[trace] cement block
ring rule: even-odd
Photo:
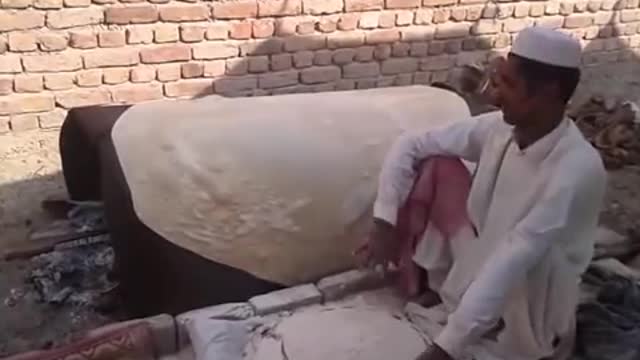
[[[178,347],[181,349],[189,345],[190,341],[189,335],[187,329],[187,324],[194,319],[204,317],[212,319],[239,320],[245,320],[255,315],[253,307],[248,303],[228,303],[194,310],[181,314],[176,317],[176,321],[178,336]]]
[[[384,286],[386,282],[382,275],[374,271],[356,270],[352,270],[324,278],[317,283],[317,287],[324,297],[324,301],[333,301],[344,297],[352,293],[360,291],[373,289]]]
[[[277,291],[251,298],[249,302],[254,308],[257,315],[264,315],[281,311],[291,310],[298,307],[320,303],[322,300],[322,295],[316,287],[312,284],[307,284]]]

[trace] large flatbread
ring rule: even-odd
[[[125,112],[116,124],[112,134],[116,150],[131,192],[135,211],[143,223],[170,241],[211,260],[244,270],[260,278],[286,285],[292,285],[315,280],[322,276],[349,268],[353,263],[351,252],[366,232],[375,195],[378,171],[389,146],[401,132],[411,129],[430,129],[468,118],[469,112],[466,103],[454,93],[424,86],[357,91],[231,99],[214,96],[182,101],[165,101],[136,105]]]

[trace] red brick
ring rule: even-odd
[[[347,12],[364,11],[376,10],[380,10],[384,8],[384,0],[345,0],[345,8]]]
[[[307,84],[313,84],[331,82],[338,80],[341,76],[341,71],[340,67],[336,66],[319,66],[317,67],[312,67],[301,71],[300,76],[301,82]]]
[[[47,13],[47,27],[54,29],[62,29],[81,26],[94,25],[102,23],[104,19],[104,12],[99,8],[85,8],[81,9],[64,9]]]
[[[366,44],[370,44],[391,43],[400,40],[400,31],[396,29],[391,29],[387,30],[378,30],[370,32],[366,34]]]
[[[303,12],[306,14],[319,15],[336,13],[342,11],[344,7],[344,0],[303,0]]]
[[[206,31],[205,36],[207,40],[223,40],[228,38],[229,34],[229,27],[227,23],[214,23],[209,25]]]
[[[0,115],[8,115],[22,113],[43,112],[52,110],[55,105],[52,94],[44,94],[30,95],[15,95],[8,97],[0,97]]]
[[[44,77],[44,88],[51,90],[66,90],[72,88],[74,84],[73,83],[74,75],[65,73],[55,74],[46,74]]]
[[[122,30],[108,30],[106,31],[102,31],[98,33],[98,43],[100,47],[110,48],[117,47],[121,47],[126,45],[125,36],[125,32]]]
[[[166,43],[177,42],[179,39],[179,32],[177,24],[165,24],[167,23],[156,26],[154,30],[154,41],[157,43]]]
[[[166,45],[153,48],[142,49],[140,53],[140,58],[142,63],[149,64],[189,60],[191,56],[190,47],[182,44],[177,44],[173,45]]]
[[[312,34],[315,32],[315,27],[316,19],[314,18],[310,18],[306,17],[304,18],[300,17],[299,16],[298,21],[296,28],[296,32],[301,35],[305,35]]]
[[[408,57],[410,52],[411,46],[411,44],[398,42],[399,43],[394,43],[392,47],[392,56],[395,57]]]
[[[299,68],[309,67],[313,65],[313,60],[314,56],[313,52],[309,51],[300,51],[296,53],[295,53],[293,57],[294,67]]]
[[[373,60],[374,51],[374,47],[370,46],[364,46],[356,49],[356,53],[355,60],[359,62],[368,62]]]
[[[27,32],[13,32],[8,35],[9,50],[16,52],[28,52],[37,50],[37,41],[36,37],[33,33]]]
[[[84,31],[82,32],[70,32],[70,46],[74,48],[85,49],[89,49],[97,47],[97,36],[94,32]]]
[[[328,33],[336,32],[337,28],[338,17],[334,16],[328,16],[319,20],[316,25],[316,28],[319,32]]]
[[[299,22],[298,18],[292,17],[277,19],[275,25],[275,31],[277,36],[288,36],[295,35],[297,30],[297,26]]]
[[[238,55],[238,47],[233,44],[228,43],[224,42],[218,43],[207,43],[201,44],[194,46],[193,51],[193,55],[194,59],[201,60],[223,59],[230,58],[234,57]]]
[[[103,70],[103,83],[109,85],[121,84],[129,81],[129,74],[130,70],[127,68],[109,68]]]
[[[467,23],[449,23],[447,24],[441,24],[437,26],[435,36],[436,39],[447,39],[464,37],[469,35],[470,31],[471,25]]]
[[[279,71],[291,69],[293,65],[293,58],[291,54],[281,54],[277,55],[273,55],[271,58],[271,70],[275,71]]]
[[[418,25],[425,25],[432,24],[433,20],[434,11],[431,9],[419,9],[416,13],[415,20],[415,24]]]
[[[18,132],[38,129],[38,116],[31,114],[25,114],[23,115],[16,115],[11,117],[10,122],[11,131]]]
[[[0,38],[0,54],[4,54],[8,49],[8,45],[5,38]]]
[[[259,75],[258,80],[258,84],[259,88],[264,89],[269,89],[283,87],[298,84],[299,75],[298,71],[292,70],[286,71],[276,72]]]
[[[59,9],[63,7],[63,1],[61,0],[35,0],[33,4],[33,7],[37,9],[49,10],[52,9]]]
[[[451,14],[451,10],[447,8],[438,8],[434,10],[433,15],[433,23],[438,24],[444,23],[448,22]]]
[[[13,9],[25,9],[29,8],[32,4],[32,0],[0,0],[0,8]]]
[[[442,6],[453,5],[457,3],[457,0],[423,0],[423,6],[430,7],[438,6]]]
[[[356,50],[354,49],[337,49],[333,54],[333,62],[338,65],[344,65],[353,62],[354,59],[356,55]]]
[[[153,43],[154,39],[154,31],[152,27],[146,26],[135,26],[126,30],[126,36],[128,44],[149,44]]]
[[[378,45],[377,45],[374,51],[374,57],[378,60],[385,60],[391,57],[392,49],[390,44],[380,44]]]
[[[353,63],[345,65],[343,69],[343,77],[347,79],[360,78],[378,76],[380,73],[380,65],[376,62],[372,62],[370,63]]]
[[[195,78],[203,76],[204,72],[204,65],[201,63],[184,63],[186,64],[181,64],[181,74],[182,78]]]
[[[358,47],[365,44],[365,33],[358,31],[350,31],[348,32],[340,32],[328,36],[328,46],[330,49],[343,48]]]
[[[362,13],[360,16],[359,23],[359,27],[363,29],[372,29],[377,28],[379,24],[380,12],[365,12],[367,13]]]
[[[188,4],[180,5],[164,6],[160,8],[160,19],[163,21],[174,22],[197,21],[207,20],[209,18],[210,12],[209,8],[205,5],[201,4]]]
[[[216,61],[212,61],[206,62],[204,64],[204,76],[207,77],[217,77],[225,74],[226,62],[223,60],[214,60]]]
[[[269,58],[266,56],[256,56],[258,57],[253,57],[249,58],[248,65],[248,71],[251,73],[261,73],[269,71]]]
[[[269,55],[281,53],[284,45],[284,40],[277,38],[271,38],[267,39],[252,41],[248,41],[240,45],[240,51],[242,56],[253,55]]]
[[[3,76],[4,77],[0,77],[0,96],[2,96],[7,95],[13,92],[13,77]]]
[[[66,118],[67,112],[61,109],[55,109],[52,111],[44,114],[40,114],[38,117],[39,126],[44,129],[59,128],[63,123]]]
[[[395,26],[395,22],[396,14],[393,12],[381,12],[380,15],[378,23],[378,27],[386,29],[392,28]]]
[[[491,19],[487,19],[485,20],[480,20],[473,25],[471,29],[471,33],[475,35],[486,34],[493,34],[501,32],[502,28],[502,23],[498,21]]]
[[[175,81],[181,79],[181,64],[174,63],[170,64],[166,64],[160,65],[156,68],[157,75],[157,79],[162,82]]]
[[[180,37],[181,41],[190,43],[195,42],[199,42],[203,41],[205,37],[206,27],[203,25],[181,25],[180,30]]]
[[[302,10],[302,0],[258,0],[258,16],[262,17],[281,16],[293,15],[297,15],[301,14]]]
[[[506,32],[512,33],[516,33],[534,24],[534,20],[529,18],[524,18],[526,19],[509,19],[505,20],[504,25],[504,29],[502,29]]]
[[[237,59],[230,59],[226,61],[226,66],[225,75],[246,75],[248,72],[248,62],[247,58],[241,58]]]
[[[14,86],[15,92],[20,93],[35,93],[43,91],[43,75],[26,74],[22,74],[16,76],[14,80]]]
[[[351,13],[353,14],[345,14],[341,15],[337,25],[338,29],[342,31],[348,31],[355,30],[357,27],[359,20],[359,14],[355,14]]]
[[[315,52],[314,55],[313,64],[315,65],[322,66],[329,65],[333,62],[332,61],[333,52],[330,50],[323,49],[325,50],[320,50]]]
[[[151,66],[139,66],[131,69],[130,74],[130,78],[131,82],[136,83],[144,83],[153,81],[156,77],[156,69]]]
[[[249,75],[247,76],[231,78],[225,78],[217,80],[214,84],[215,92],[218,93],[225,94],[254,89],[257,88],[258,82],[258,78],[254,75]]]
[[[256,38],[267,38],[273,36],[275,29],[275,25],[273,20],[267,19],[262,20],[256,20],[252,22],[253,32],[253,36]]]
[[[136,6],[114,7],[110,7],[105,10],[105,20],[107,24],[119,24],[123,25],[128,24],[152,23],[157,21],[159,17],[157,9],[151,5],[134,5]]]
[[[231,24],[230,28],[229,37],[232,39],[239,39],[237,40],[246,39],[250,39],[252,34],[252,26],[251,22],[247,21],[238,21],[240,22],[235,22]]]
[[[421,0],[386,0],[386,8],[391,9],[412,8],[417,8],[421,6]]]
[[[401,26],[407,26],[411,25],[414,21],[415,16],[413,12],[411,11],[401,11],[396,14],[396,25]]]
[[[38,35],[38,42],[40,50],[48,52],[49,51],[58,51],[66,49],[69,42],[69,38],[66,34],[46,33]]]
[[[170,83],[164,85],[164,91],[166,96],[171,97],[188,97],[201,96],[205,95],[212,94],[214,89],[213,82],[211,79],[197,79],[193,80],[186,80]]]
[[[304,36],[297,36],[286,38],[284,46],[285,51],[292,52],[303,50],[316,50],[321,49],[326,47],[327,37],[323,35],[308,35]]]
[[[68,109],[87,106],[107,104],[111,102],[111,97],[109,91],[105,88],[97,88],[93,89],[80,89],[56,93],[56,103],[64,109]]]
[[[43,12],[28,10],[0,10],[0,32],[22,30],[27,30],[42,27],[45,23],[45,17]]]
[[[78,70],[82,68],[82,61],[79,55],[75,54],[53,54],[49,55],[27,56],[23,57],[23,64],[27,72],[47,72],[70,71]]]
[[[139,54],[137,49],[131,48],[123,48],[125,49],[94,50],[85,54],[84,59],[85,68],[89,69],[94,68],[116,66],[127,66],[139,64]],[[153,50],[144,50],[148,52]]]
[[[91,4],[91,0],[64,0],[64,6],[67,7],[89,7]]]
[[[215,3],[213,13],[215,18],[224,19],[242,19],[256,17],[258,14],[258,5],[256,0],[234,0],[228,1]]]
[[[129,104],[138,103],[146,101],[157,100],[163,98],[163,86],[160,84],[130,84],[122,85],[110,88],[111,95],[115,103],[125,103]]]
[[[80,87],[94,87],[102,85],[102,70],[96,69],[87,70],[76,73],[76,84]]]

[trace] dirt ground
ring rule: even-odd
[[[40,201],[49,196],[64,196],[64,185],[60,172],[60,162],[57,149],[58,133],[54,132],[35,132],[16,135],[0,135],[0,251],[4,251],[16,244],[28,241],[28,232],[49,220],[40,208]],[[7,262],[0,262],[0,357],[30,349],[47,348],[60,341],[64,341],[70,334],[99,326],[114,320],[114,318],[71,307],[58,307],[21,300],[15,302],[5,301],[15,290],[23,286],[26,273],[32,264],[27,260]],[[621,233],[640,233],[640,166],[629,166],[621,170],[610,172],[609,188],[601,219],[604,224]]]

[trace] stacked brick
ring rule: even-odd
[[[502,1],[493,4],[480,0],[229,0],[225,1],[117,0],[0,0],[0,131],[16,131],[59,126],[69,108],[98,104],[133,103],[164,98],[180,98],[215,93],[231,96],[244,96],[354,89],[399,85],[422,84],[445,80],[451,69],[472,62],[485,62],[492,56],[508,51],[514,34],[528,25],[547,26],[569,32],[585,43],[584,66],[631,60],[640,54],[640,0]]]

